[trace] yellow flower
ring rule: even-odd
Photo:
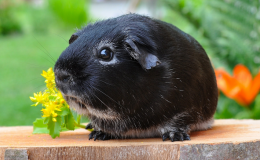
[[[62,100],[63,98],[62,94],[59,90],[57,94],[57,99]]]
[[[40,102],[44,107],[46,107],[41,110],[43,114],[42,117],[51,117],[53,122],[55,122],[57,121],[56,117],[59,115],[55,112],[57,111],[61,111],[60,108],[63,107],[68,107],[69,109],[69,106],[64,99],[60,91],[57,90],[55,86],[55,76],[53,71],[50,67],[47,71],[43,71],[41,75],[46,79],[45,82],[48,89],[47,89],[43,92],[44,93],[40,92],[36,94],[34,92],[34,97],[30,97],[30,98],[32,102],[37,102],[32,106],[37,106]]]
[[[41,75],[46,79],[45,82],[48,89],[53,89],[55,86],[55,76],[53,71],[52,68],[50,68],[46,71],[48,72],[44,71],[43,72]]]
[[[52,69],[53,68],[49,68],[46,73],[46,71],[42,71],[44,72],[41,74],[46,80],[53,80],[55,78],[54,73]]]
[[[55,116],[56,118],[58,114],[54,111],[61,111],[58,106],[59,105],[54,104],[56,103],[52,101],[48,101],[50,102],[45,103],[45,107],[47,108],[40,110],[43,112],[43,116],[41,117],[54,117],[51,119],[55,122],[56,122],[55,119],[56,121]]]
[[[60,91],[58,91],[58,93],[56,95],[57,99],[56,97],[56,101],[58,101],[60,106],[63,106],[64,105],[68,107],[69,109],[69,106],[64,99]]]
[[[30,97],[30,98],[32,102],[37,102],[32,106],[36,106],[40,103],[42,103],[42,104],[46,101],[48,101],[48,95],[45,93],[42,94],[42,92],[38,92],[40,93],[35,94],[37,93],[34,93],[34,97]]]

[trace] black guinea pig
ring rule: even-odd
[[[61,91],[68,104],[80,114],[88,117],[91,121],[86,128],[94,128],[88,138],[93,139],[104,140],[116,138],[137,138],[156,137],[161,136],[163,140],[169,139],[172,141],[177,141],[190,140],[189,132],[196,130],[205,130],[211,127],[213,122],[213,115],[216,109],[218,96],[215,74],[209,58],[199,43],[189,35],[183,32],[174,26],[165,22],[136,14],[128,14],[119,17],[105,20],[90,24],[73,34],[69,41],[69,45],[56,62],[54,70],[57,88]]]

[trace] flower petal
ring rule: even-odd
[[[246,92],[248,93],[245,95],[245,97],[249,104],[253,101],[259,92],[260,88],[260,71],[253,80]]]
[[[34,97],[29,97],[32,102],[37,102],[36,98]]]
[[[248,88],[250,85],[252,81],[252,76],[249,70],[248,69],[248,68],[241,64],[237,64],[239,65],[236,65],[233,71],[234,78],[238,80],[236,81],[238,81],[246,88]]]
[[[240,89],[237,87],[239,86],[237,81],[232,77],[225,71],[222,69],[219,69],[215,70],[215,71],[217,82],[218,88],[226,95],[231,98],[235,98],[233,97],[238,93]]]
[[[252,87],[257,89],[257,87],[259,91],[260,89],[260,70],[253,80],[252,85]]]
[[[243,105],[245,105],[247,104],[243,97],[243,86],[240,85],[242,84],[235,79],[235,78],[230,76],[225,70],[221,69],[219,69],[215,70],[215,71],[217,82],[218,88],[228,97],[235,100],[239,103]]]

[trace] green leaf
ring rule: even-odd
[[[70,130],[64,127],[63,126],[61,132],[68,131]]]
[[[49,118],[51,118],[48,123],[49,134],[49,136],[50,134],[53,139],[60,136],[61,127],[62,123],[62,120],[60,116],[56,116],[58,117],[55,117],[57,121],[55,122],[52,121],[52,117]]]
[[[47,133],[48,135],[49,131],[47,128],[47,124],[44,124],[44,120],[47,118],[37,118],[33,123],[33,134],[39,134],[44,133],[46,134]]]
[[[66,128],[70,130],[74,130],[75,128],[74,122],[74,118],[71,112],[66,116],[65,115],[65,120]]]
[[[45,117],[43,121],[43,123],[47,125],[50,119],[49,117]]]
[[[61,111],[57,111],[56,113],[61,116],[65,116],[69,114],[71,112],[69,108],[67,107],[61,107],[61,109],[60,107]]]
[[[56,96],[50,95],[49,98],[50,101],[55,101],[56,100]]]
[[[235,118],[238,119],[252,119],[253,112],[249,110],[244,110],[246,111],[242,111],[236,114]]]
[[[80,124],[81,119],[81,115],[78,115],[77,118],[77,123]]]
[[[253,115],[254,113],[253,118],[256,119],[260,119],[260,93],[256,98],[254,103],[252,104],[254,105],[253,108]]]

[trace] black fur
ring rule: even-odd
[[[178,136],[177,140],[189,139],[188,133],[191,125],[204,122],[212,118],[217,106],[218,95],[215,75],[209,59],[201,45],[193,38],[172,25],[164,22],[135,14],[129,14],[118,17],[90,24],[75,33],[70,40],[70,45],[60,56],[55,65],[55,73],[57,86],[62,92],[69,104],[73,101],[78,103],[79,107],[87,110],[86,104],[99,111],[107,111],[108,108],[119,116],[117,120],[98,117],[93,114],[88,114],[89,117],[95,130],[92,135],[102,132],[103,137],[105,132],[110,136],[121,138],[128,137],[124,135],[127,131],[134,130],[141,132],[149,129],[153,127],[163,126],[167,121],[167,125],[170,125],[175,129],[160,133],[163,138],[169,138],[173,141]],[[100,63],[104,61],[97,57],[97,53],[105,47],[110,49],[113,53],[118,62],[114,64]]]

